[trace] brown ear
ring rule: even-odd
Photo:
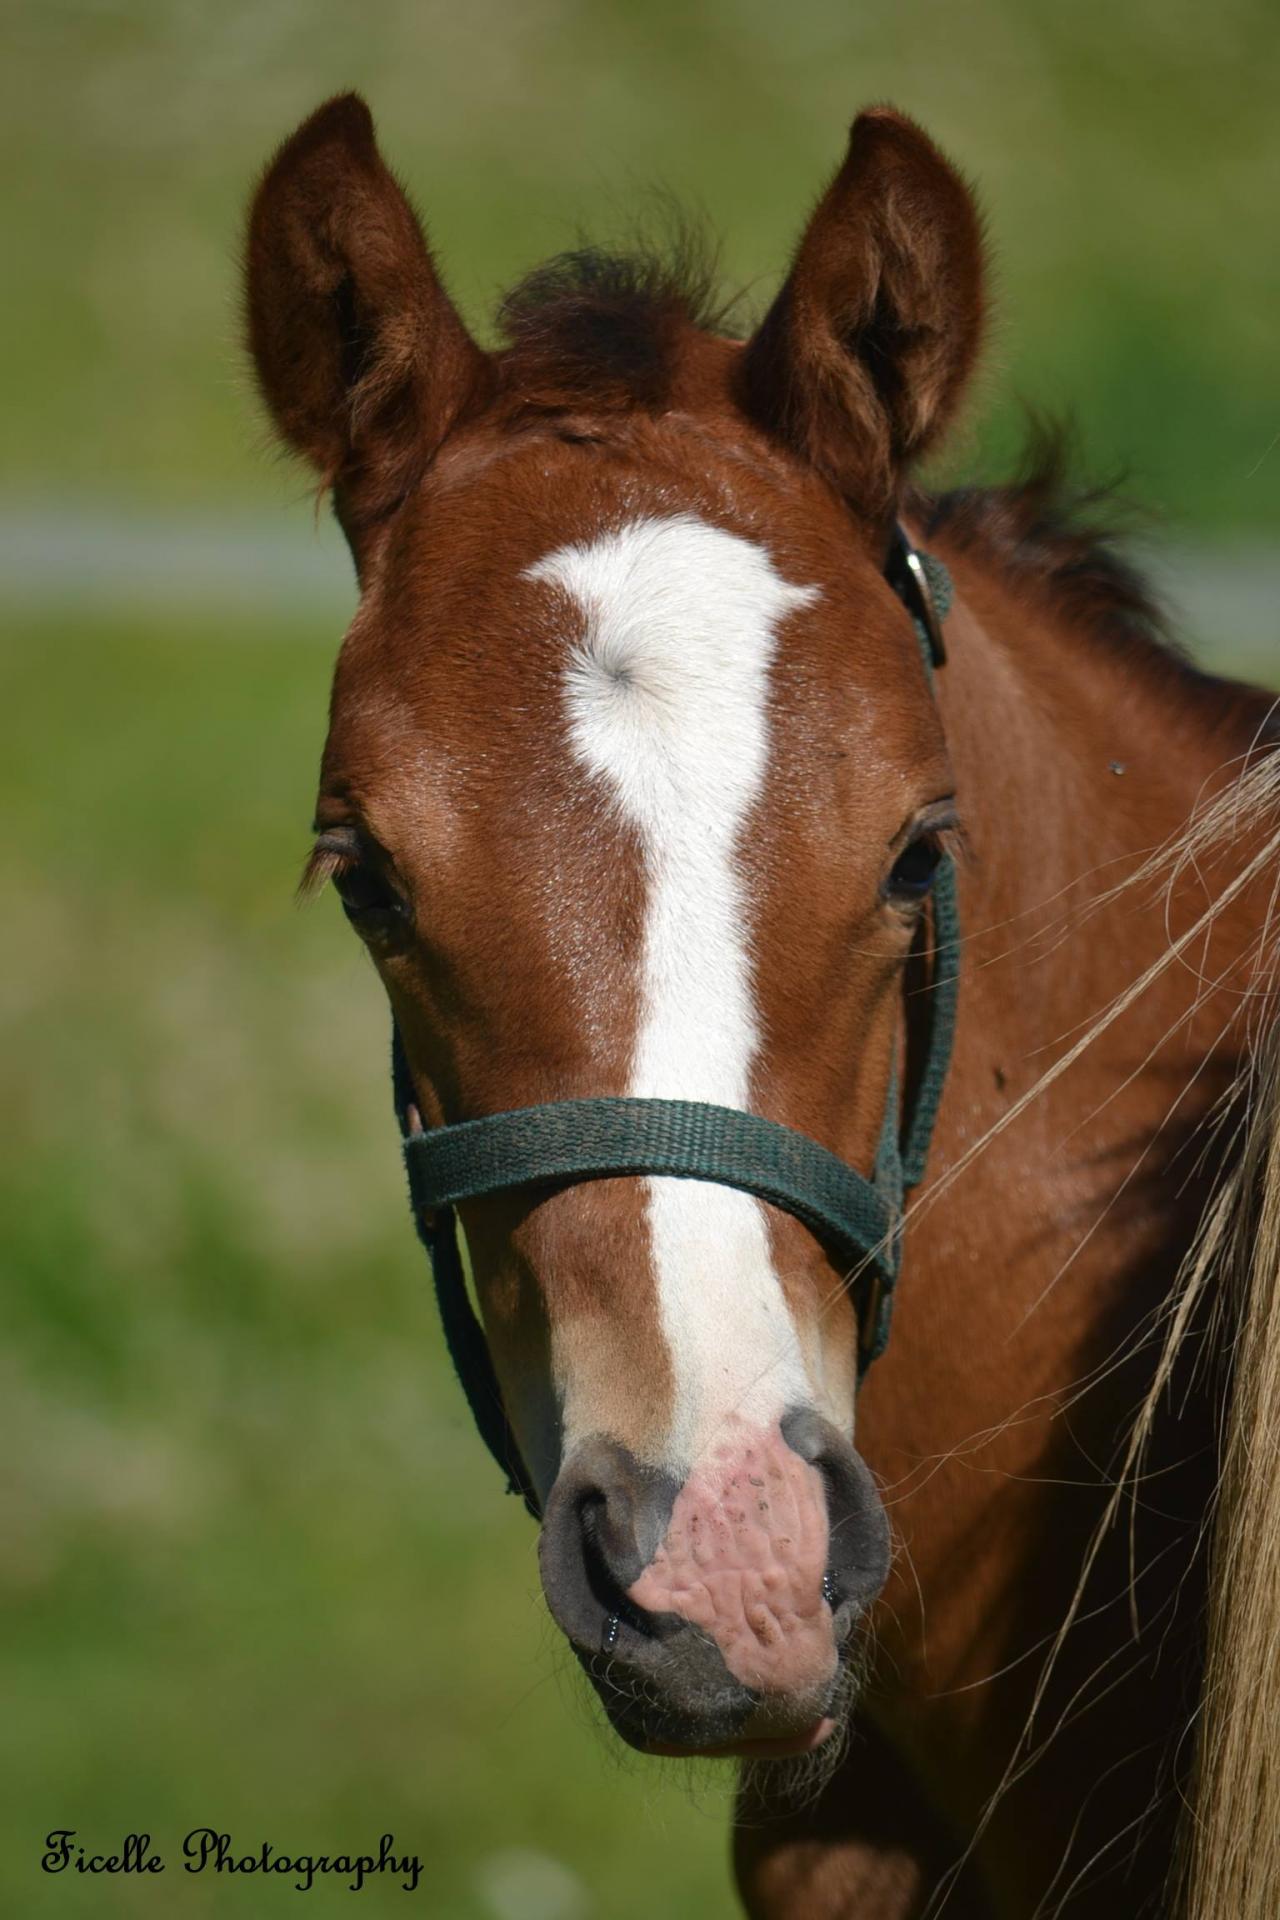
[[[753,417],[823,471],[860,513],[878,522],[894,514],[908,465],[938,439],[954,414],[978,352],[983,318],[983,251],[978,213],[965,185],[916,124],[891,109],[864,112],[853,124],[847,157],[809,222],[787,280],[745,354],[743,374],[745,402]]]
[[[397,505],[430,460],[479,383],[486,364],[440,284],[417,217],[377,151],[371,114],[360,96],[348,93],[323,105],[283,144],[262,179],[249,214],[245,276],[249,342],[262,392],[281,436],[334,486],[338,510],[350,537]]]

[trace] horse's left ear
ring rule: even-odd
[[[888,108],[862,113],[853,125],[847,156],[808,224],[786,282],[744,354],[742,394],[749,414],[824,472],[860,514],[878,523],[894,515],[909,465],[936,441],[954,416],[979,348],[983,316],[983,251],[979,215],[964,182],[914,122]]]

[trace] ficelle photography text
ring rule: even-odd
[[[239,1876],[277,1875],[291,1879],[298,1891],[310,1891],[319,1877],[337,1877],[356,1893],[370,1880],[382,1876],[398,1882],[407,1893],[417,1891],[424,1865],[416,1854],[399,1853],[392,1833],[382,1835],[376,1852],[293,1852],[264,1841],[241,1848],[228,1833],[208,1826],[190,1829],[181,1842],[181,1858],[172,1862],[188,1874],[212,1873]],[[160,1874],[172,1864],[149,1833],[130,1833],[116,1846],[101,1850],[84,1841],[74,1827],[49,1830],[41,1865],[46,1874]]]

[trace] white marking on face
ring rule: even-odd
[[[758,1029],[752,989],[748,904],[736,856],[741,832],[763,790],[769,750],[769,674],[780,621],[818,597],[817,588],[792,586],[778,573],[764,548],[689,516],[639,520],[592,542],[558,549],[531,569],[529,577],[555,584],[573,599],[587,622],[564,673],[564,692],[573,747],[582,764],[609,783],[618,809],[642,838],[648,885],[641,969],[642,1009],[630,1079],[630,1094],[747,1107]],[[766,1427],[789,1406],[812,1398],[797,1335],[771,1257],[763,1206],[752,1197],[711,1183],[652,1177],[645,1184],[660,1317],[675,1373],[675,1415],[664,1464],[687,1472],[733,1415]],[[567,1382],[566,1440],[573,1437],[572,1382]]]

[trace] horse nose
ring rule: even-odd
[[[730,1420],[676,1494],[662,1541],[627,1596],[654,1615],[675,1614],[715,1642],[729,1675],[759,1695],[806,1697],[823,1691],[835,1678],[839,1639],[882,1586],[888,1566],[888,1523],[867,1469],[838,1430],[812,1409],[796,1409],[770,1429]]]
[[[801,1721],[823,1711],[838,1672],[840,1642],[882,1585],[888,1569],[888,1526],[869,1473],[837,1429],[811,1410],[796,1410],[769,1430],[731,1421],[684,1480],[642,1463],[616,1442],[598,1437],[576,1448],[550,1495],[539,1549],[543,1583],[550,1609],[595,1680],[621,1732],[636,1734],[634,1701],[648,1703],[641,1733],[696,1742],[733,1738],[746,1726]]]

